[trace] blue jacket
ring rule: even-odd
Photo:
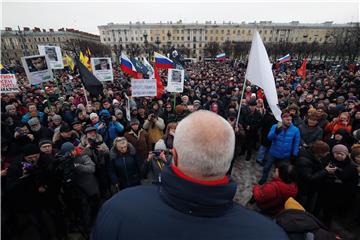
[[[269,152],[270,152],[271,156],[282,159],[286,158],[290,158],[292,156],[298,156],[300,140],[300,133],[299,129],[292,124],[285,131],[284,129],[278,134],[277,135],[275,131],[277,127],[277,124],[274,124],[270,130],[268,134],[268,139],[273,142],[272,143]]]
[[[39,112],[38,110],[36,118],[37,117],[38,117],[40,122],[42,123],[40,124],[45,124],[45,114],[43,112]],[[26,124],[32,117],[30,112],[29,112],[24,115],[23,116],[21,121]]]
[[[236,184],[232,182],[213,186],[191,182],[180,177],[174,173],[170,167],[165,167],[162,172],[161,185],[141,186],[124,189],[115,195],[103,205],[99,213],[90,240],[105,240],[126,239],[139,240],[145,239],[170,240],[205,239],[209,240],[216,239],[258,239],[281,240],[288,239],[284,231],[268,218],[234,203],[233,198],[236,192]]]
[[[117,122],[110,121],[107,127],[102,127],[104,128],[99,129],[99,127],[102,122],[99,121],[99,122],[95,124],[95,128],[97,129],[99,134],[102,135],[104,141],[109,148],[111,148],[112,145],[114,140],[118,135],[120,133],[124,131],[124,126],[118,122],[116,121]]]

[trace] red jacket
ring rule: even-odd
[[[297,185],[294,183],[289,184],[285,183],[279,178],[274,178],[269,182],[265,183],[264,185],[255,185],[253,188],[253,196],[255,200],[258,207],[266,213],[270,215],[275,215],[279,213],[284,208],[284,204],[289,197],[295,198],[297,194],[298,190]]]

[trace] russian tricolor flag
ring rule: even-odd
[[[225,60],[226,54],[225,53],[221,53],[216,56],[216,60],[222,61]]]
[[[166,57],[156,52],[154,52],[155,60],[155,66],[160,69],[164,69],[173,68],[174,66],[174,65],[173,61]]]
[[[291,59],[289,54],[285,55],[285,56],[278,59],[279,63],[284,63],[290,61],[290,59]]]
[[[141,78],[141,73],[138,73],[134,65],[131,61],[126,55],[122,53],[120,57],[120,68],[123,72],[128,74],[133,77],[138,79]]]

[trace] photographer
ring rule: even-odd
[[[114,140],[118,135],[119,134],[124,131],[124,126],[117,121],[115,116],[111,116],[109,111],[105,109],[100,111],[99,116],[100,114],[100,122],[98,122],[95,126],[101,136],[102,136],[105,143],[110,149]]]
[[[40,155],[40,150],[38,146],[34,144],[27,144],[22,149],[23,154],[13,161],[8,169],[7,176],[7,199],[11,218],[10,230],[15,235],[13,239],[53,239],[56,235],[61,234],[61,224],[55,221],[61,220],[58,210],[61,208],[57,197],[58,191],[54,184],[55,182],[52,174],[52,170],[50,160],[44,155]]]
[[[89,127],[85,129],[85,135],[81,139],[81,146],[84,146],[83,154],[88,155],[92,160],[95,164],[96,172],[95,170],[95,175],[98,181],[101,197],[105,199],[108,198],[111,192],[110,189],[110,181],[109,177],[107,173],[107,168],[109,160],[109,149],[103,141],[102,136],[98,134],[95,127]]]
[[[155,113],[151,113],[145,121],[143,128],[148,131],[148,143],[153,147],[158,140],[162,138],[163,138],[163,131],[165,127],[164,120],[156,115]]]
[[[76,148],[71,142],[65,142],[61,147],[59,154],[57,156],[57,172],[61,172],[63,185],[62,186],[64,193],[64,201],[68,208],[68,214],[74,214],[73,219],[77,220],[81,219],[79,223],[83,224],[84,232],[89,233],[93,221],[99,208],[99,190],[97,180],[94,174],[95,172],[95,165],[89,156],[83,153],[80,148]]]
[[[152,170],[153,178],[155,182],[160,182],[161,180],[161,172],[162,170],[165,166],[169,166],[171,162],[171,157],[170,153],[167,149],[165,143],[163,139],[161,139],[155,144],[154,151],[150,152],[149,153],[147,161],[150,165]]]

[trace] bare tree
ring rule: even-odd
[[[219,54],[220,47],[218,43],[216,42],[211,42],[207,44],[206,45],[204,49],[205,56],[208,57],[214,58],[215,57],[218,52]]]

